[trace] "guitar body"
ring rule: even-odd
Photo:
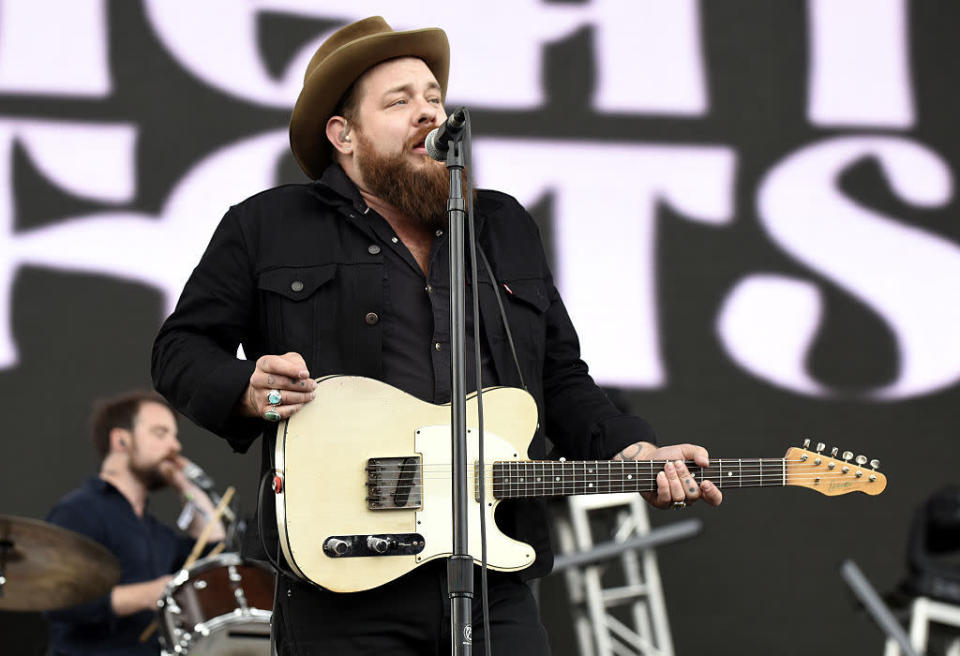
[[[275,496],[282,551],[293,570],[305,579],[332,591],[351,592],[378,587],[428,562],[452,554],[452,518],[450,406],[429,404],[379,381],[361,377],[335,376],[319,379],[316,399],[278,427],[275,465],[283,487]],[[469,553],[480,562],[480,512],[486,515],[488,567],[507,572],[526,568],[535,560],[534,548],[500,533],[493,519],[499,500],[493,498],[490,470],[485,470],[487,483],[483,504],[477,498],[477,402],[473,395],[467,406],[469,499]],[[527,448],[537,426],[536,404],[530,395],[516,388],[500,387],[484,391],[485,462],[526,460]],[[384,469],[378,478],[389,491],[407,477],[413,480],[404,488],[410,498],[398,493],[387,497],[387,507],[370,508],[371,463],[377,459],[413,460],[420,459],[415,472],[404,473]],[[405,536],[416,547],[397,548],[395,544],[382,555],[362,547],[343,554],[332,553],[331,536],[348,543],[366,545],[367,536]]]

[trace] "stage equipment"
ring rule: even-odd
[[[888,642],[894,642],[894,653],[901,653],[895,649],[897,645],[903,651],[904,656],[918,656],[919,652],[915,650],[902,627],[884,603],[873,587],[852,560],[845,560],[841,565],[841,574],[853,592],[888,638]],[[889,656],[890,650],[889,645],[885,654]]]
[[[165,589],[158,603],[158,617],[161,641],[165,656],[181,656],[192,653],[209,656],[267,656],[270,652],[270,621],[272,613],[275,580],[272,570],[262,564],[242,560],[236,553],[226,553],[199,560],[187,569],[181,570]]]
[[[52,610],[72,606],[89,601],[108,593],[120,578],[121,568],[115,557],[104,547],[90,538],[60,527],[38,520],[4,515],[0,515],[0,610],[19,611],[33,611]]]
[[[561,553],[555,559],[553,573],[563,573],[571,603],[580,656],[623,656],[636,654],[646,656],[672,656],[674,651],[655,550],[659,545],[695,536],[702,529],[702,522],[694,517],[651,530],[645,501],[635,493],[569,496],[563,513],[558,503],[555,507],[555,525]],[[628,613],[615,613],[612,609],[625,607]],[[614,583],[610,580],[613,575],[619,579]],[[606,541],[596,543],[595,537]]]
[[[948,484],[930,496],[916,511],[911,526],[907,557],[908,574],[892,597],[900,601],[910,601],[910,642],[919,651],[926,651],[930,638],[930,624],[941,625],[934,637],[935,641],[943,643],[949,656],[960,656],[960,560],[960,487]],[[896,644],[888,641],[885,656],[896,656],[900,653]]]

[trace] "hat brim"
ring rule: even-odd
[[[390,59],[408,56],[422,59],[436,78],[445,99],[449,69],[449,45],[445,32],[437,27],[407,31],[379,33],[359,38],[342,46],[329,55],[307,77],[293,110],[290,123],[290,143],[295,158],[301,169],[312,179],[317,179],[331,162],[326,133],[326,124],[346,90],[365,72],[380,63]]]

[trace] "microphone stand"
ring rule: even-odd
[[[464,233],[465,203],[463,195],[462,176],[464,161],[462,146],[464,131],[459,131],[449,136],[446,164],[450,178],[450,192],[447,206],[450,268],[451,342],[451,401],[452,481],[452,554],[448,560],[447,571],[448,593],[451,605],[451,653],[457,656],[470,656],[472,649],[473,560],[468,551],[468,504],[470,499],[467,472],[466,400],[465,388],[465,290]]]

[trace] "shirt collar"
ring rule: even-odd
[[[329,165],[319,179],[315,183],[320,193],[326,196],[334,196],[351,204],[356,211],[363,213],[367,212],[367,206],[354,182],[350,179],[339,164],[335,163]]]

